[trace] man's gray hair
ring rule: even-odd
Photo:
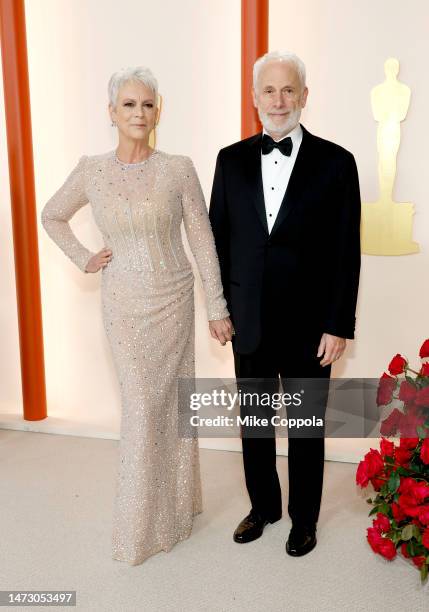
[[[296,55],[292,53],[284,51],[274,51],[265,54],[256,60],[253,69],[253,86],[256,91],[259,74],[262,67],[269,62],[276,61],[284,61],[293,65],[297,71],[302,88],[306,87],[306,70],[303,61]]]
[[[140,82],[153,91],[155,99],[155,103],[157,102],[158,92],[158,84],[156,79],[150,69],[139,65],[138,67],[121,69],[113,74],[110,79],[108,85],[108,94],[110,103],[115,109],[117,102],[119,89],[126,83],[130,81],[136,81]]]

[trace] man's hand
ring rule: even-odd
[[[321,357],[323,354],[323,358],[320,362],[320,366],[325,366],[330,364],[339,359],[342,355],[345,349],[346,345],[346,339],[331,335],[332,334],[324,333],[322,337],[318,348],[317,357]]]
[[[219,340],[219,341],[223,347],[228,341],[230,341],[234,332],[232,323],[229,317],[219,320],[215,320],[209,321],[209,328],[212,338]]]

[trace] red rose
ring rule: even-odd
[[[420,349],[419,355],[421,359],[422,358],[429,357],[429,339],[426,339],[422,345]]]
[[[389,531],[390,529],[390,522],[389,518],[385,515],[379,512],[378,514],[377,512],[377,518],[373,520],[373,527],[377,529],[380,533],[385,533]]]
[[[428,550],[429,548],[429,528],[426,528],[422,536],[422,543]]]
[[[392,506],[391,504],[393,516],[394,518],[398,523],[406,518],[405,514],[400,507],[396,502],[392,502]]]
[[[420,522],[424,525],[429,525],[429,505],[424,505],[420,507],[418,517]]]
[[[429,464],[429,438],[425,438],[422,443],[422,445],[420,453],[420,457],[423,462],[427,465]]]
[[[406,380],[401,383],[399,391],[399,398],[401,401],[408,402],[413,401],[417,393],[417,390],[414,385],[413,385]]]
[[[375,491],[379,492],[381,488],[385,482],[385,481],[386,480],[375,477],[374,477],[370,479],[372,485]]]
[[[412,560],[415,565],[419,568],[425,563],[426,559],[424,556],[414,556],[416,557],[412,557]]]
[[[409,450],[415,450],[419,442],[419,438],[405,438],[405,437],[400,439],[400,448],[406,449]]]
[[[414,406],[410,406],[412,407],[407,407],[407,413],[403,414],[399,424],[399,430],[401,437],[410,438],[416,437],[417,433],[417,427],[422,426],[425,421],[425,417],[422,413],[421,409]]]
[[[379,547],[382,540],[383,539],[380,533],[376,528],[372,527],[369,528],[367,528],[367,539],[372,549],[375,553],[379,553]]]
[[[403,494],[410,494],[411,491],[413,487],[414,482],[415,482],[413,478],[411,477],[401,477],[400,479],[400,483],[398,491]]]
[[[396,548],[392,540],[391,539],[386,537],[387,538],[382,538],[382,539],[379,545],[379,553],[385,558],[389,560],[392,560],[396,555]]]
[[[410,558],[410,555],[407,550],[407,543],[405,542],[401,544],[401,551],[404,557],[409,558]]]
[[[406,406],[406,410],[405,412],[406,414],[411,416],[412,417],[421,417],[423,414],[423,409],[415,404],[409,404]],[[413,437],[420,437],[418,436],[410,436]]]
[[[418,501],[411,495],[404,494],[399,496],[398,504],[403,512],[408,516],[413,517],[417,517],[421,509],[419,506]]]
[[[380,488],[383,482],[382,480],[377,478],[383,472],[385,465],[382,457],[379,451],[371,448],[370,451],[365,455],[364,460],[359,463],[356,474],[356,483],[362,487],[366,487],[369,481],[373,482],[374,488],[378,491],[377,487]]]
[[[397,462],[398,463],[402,466],[406,466],[409,462],[412,455],[412,451],[402,448],[399,447],[395,449],[395,458]]]
[[[400,496],[398,500],[398,503],[402,511],[409,516],[416,517],[427,507],[422,505],[424,501],[429,495],[429,485],[421,481],[415,481],[412,477],[401,478],[399,489]]]
[[[367,486],[369,482],[369,478],[368,473],[367,464],[363,459],[359,464],[357,469],[356,476],[356,484],[360,485],[362,488]]]
[[[429,485],[423,482],[419,482],[415,481],[411,478],[404,478],[400,484],[399,491],[400,495],[398,501],[399,508],[403,513],[410,517],[419,519],[421,523],[427,524],[429,504],[423,504],[424,500],[429,496]]]
[[[411,495],[419,502],[417,503],[422,503],[429,495],[429,485],[424,482],[420,481],[414,481],[414,485],[411,488]]]
[[[380,474],[384,467],[384,462],[382,457],[379,451],[371,448],[369,452],[365,454],[364,460],[367,463],[368,475],[371,478]]]
[[[407,360],[399,354],[396,354],[391,361],[388,367],[390,373],[394,376],[396,376],[404,372],[405,367],[407,363]]]
[[[378,406],[386,405],[390,403],[392,399],[393,393],[396,387],[396,379],[392,377],[385,373],[384,372],[381,378],[380,378],[378,387],[377,394],[376,402]]]
[[[423,364],[420,371],[420,375],[424,377],[429,377],[429,362]]]
[[[415,400],[415,404],[419,406],[429,407],[429,386],[423,388],[418,391]]]
[[[389,457],[393,457],[394,455],[394,444],[392,441],[388,440],[385,438],[381,438],[380,443],[380,447],[381,455],[384,457],[388,456]]]
[[[391,436],[395,435],[401,422],[403,415],[403,413],[396,408],[389,414],[389,416],[381,422],[380,428],[380,432],[382,436]]]

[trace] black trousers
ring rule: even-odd
[[[275,324],[276,318],[268,318],[264,331],[263,340],[254,353],[244,355],[234,352],[235,370],[237,379],[268,379],[281,379],[284,389],[288,389],[288,379],[308,378],[321,379],[320,383],[327,389],[331,369],[330,365],[322,367],[317,356],[317,350],[321,337],[321,333],[310,332],[300,333],[299,329],[286,333],[279,333],[280,327]],[[289,492],[288,513],[294,524],[314,526],[318,521],[322,493],[324,462],[324,434],[317,437],[289,437],[288,469],[289,479]],[[242,443],[244,467],[246,484],[253,510],[272,522],[282,516],[281,490],[276,467],[276,442],[274,433],[269,437],[247,437],[242,431]],[[290,419],[289,407],[286,414]]]

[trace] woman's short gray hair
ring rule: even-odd
[[[155,102],[157,101],[158,91],[158,84],[156,79],[150,69],[139,65],[138,67],[121,69],[113,74],[110,79],[108,85],[108,94],[110,103],[115,109],[117,102],[119,89],[126,83],[130,81],[138,81],[140,82],[153,91],[155,98]]]
[[[256,60],[253,69],[253,86],[255,90],[261,68],[267,63],[273,61],[284,61],[292,64],[295,68],[298,74],[302,88],[306,87],[306,70],[303,61],[295,54],[284,51],[275,51],[273,52],[267,53]]]

